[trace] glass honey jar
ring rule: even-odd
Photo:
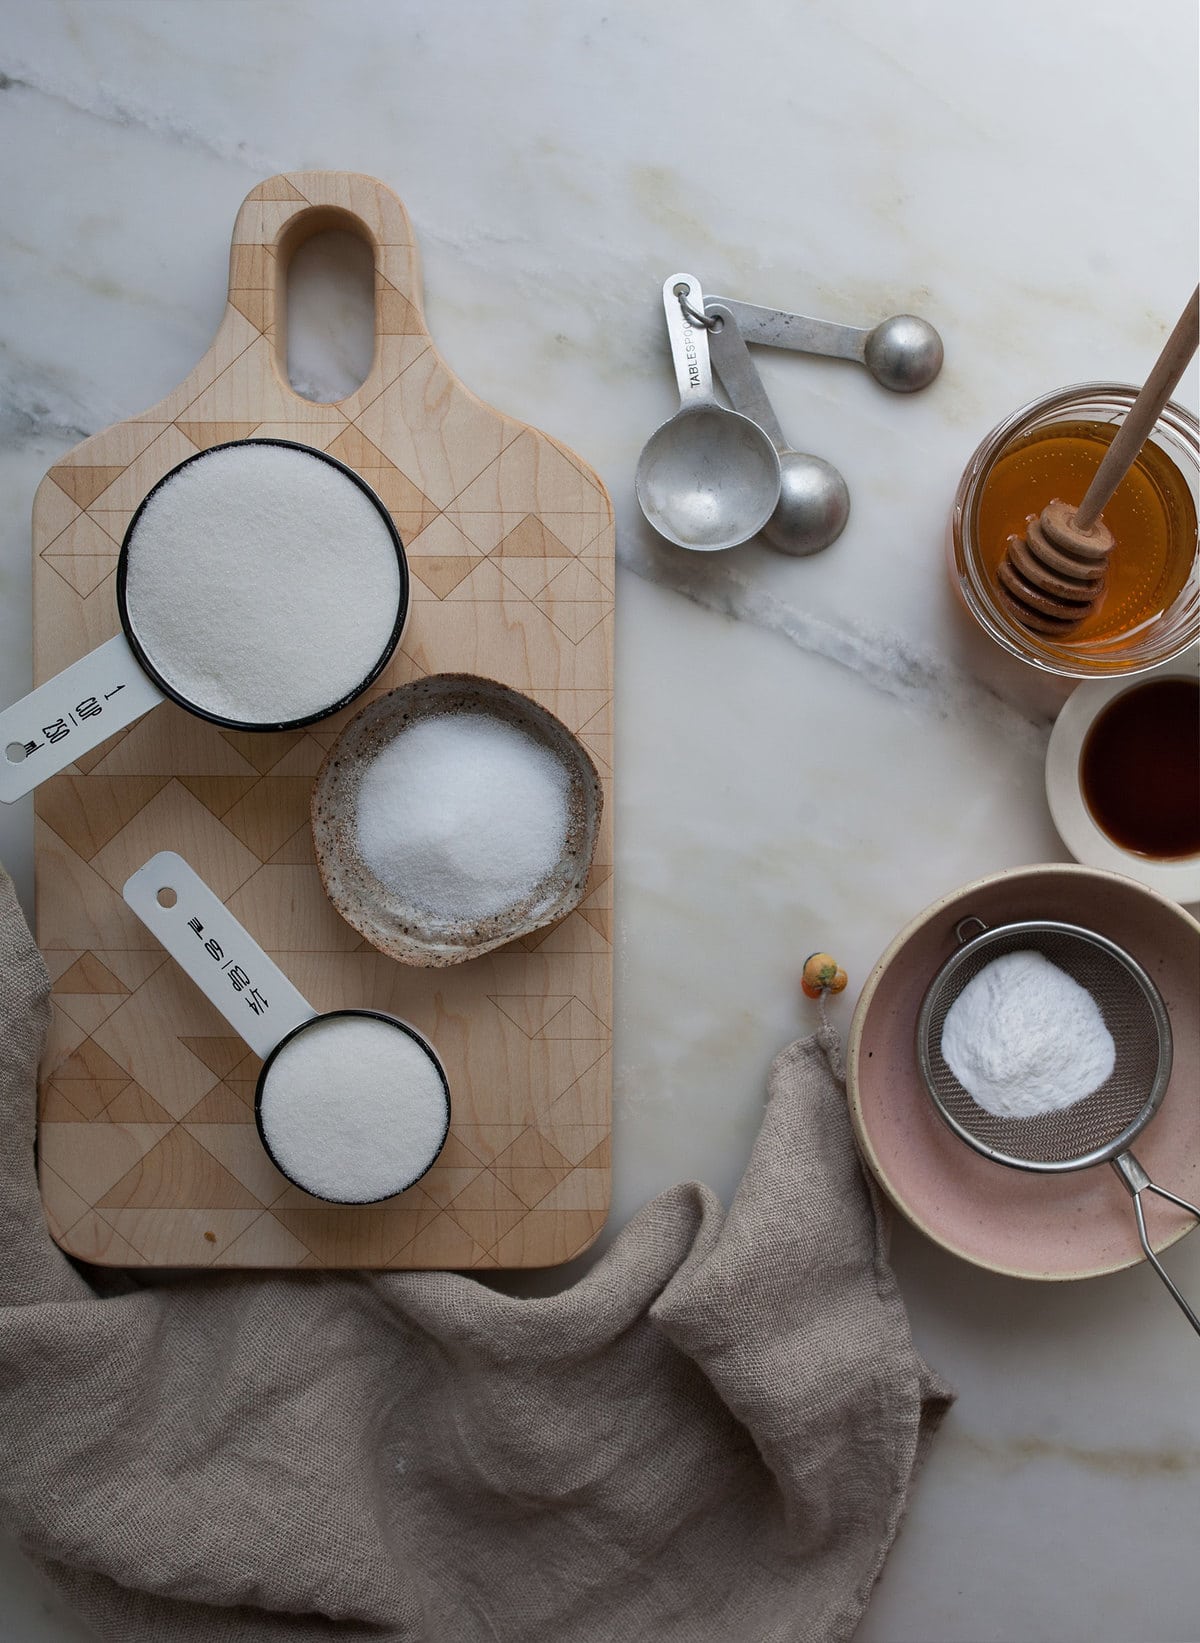
[[[1176,656],[1200,638],[1200,563],[1197,552],[1197,496],[1200,489],[1200,426],[1192,413],[1172,402],[1165,407],[1138,458],[1104,509],[1103,517],[1115,539],[1105,592],[1097,609],[1066,638],[1047,637],[1024,629],[999,596],[996,573],[1011,534],[1024,535],[1026,522],[1055,497],[1077,505],[1138,392],[1124,385],[1093,383],[1064,388],[1024,406],[990,432],[969,460],[958,487],[947,535],[951,577],[967,609],[990,636],[1011,653],[1045,671],[1068,677],[1089,678],[1141,673]]]

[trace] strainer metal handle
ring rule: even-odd
[[[1151,1191],[1182,1208],[1200,1221],[1200,1208],[1188,1201],[1153,1182],[1131,1151],[1124,1151],[1111,1160],[1112,1166],[1132,1197],[1139,1238],[1144,1253],[1196,1332],[1200,1335],[1200,1320],[1165,1269],[1150,1244],[1142,1201],[1142,1192]]]

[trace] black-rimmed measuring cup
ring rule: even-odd
[[[263,1147],[284,1176],[310,1195],[333,1203],[363,1205],[388,1199],[412,1186],[432,1166],[445,1143],[450,1123],[450,1092],[445,1070],[433,1046],[419,1031],[396,1017],[369,1007],[317,1012],[182,857],[166,850],[149,859],[123,886],[124,900],[247,1045],[263,1062],[256,1089],[255,1116]],[[436,1072],[439,1092],[431,1122],[430,1096],[421,1095],[422,1109],[413,1128],[430,1138],[415,1170],[409,1156],[386,1191],[340,1197],[306,1179],[294,1160],[285,1164],[269,1140],[263,1117],[264,1096],[282,1051],[325,1024],[348,1019],[363,1019],[385,1024],[406,1040],[396,1051],[410,1057],[414,1044]],[[362,1135],[363,1163],[377,1178],[380,1168],[379,1149]],[[394,1125],[385,1136],[404,1140],[406,1111],[397,1108]]]
[[[390,513],[371,487],[351,468],[326,453],[294,441],[267,438],[227,442],[191,456],[164,475],[141,502],[125,530],[117,566],[116,595],[122,631],[0,713],[0,802],[14,801],[168,698],[189,712],[223,728],[254,732],[293,730],[321,721],[347,706],[380,675],[402,637],[411,605],[406,554]],[[128,606],[129,557],[140,521],[152,499],[182,471],[217,455],[247,447],[272,447],[301,452],[338,472],[374,505],[394,549],[398,568],[395,613],[386,640],[353,686],[340,689],[337,698],[290,718],[231,719],[188,697],[170,683],[171,657],[151,654],[137,631]],[[187,588],[187,567],[180,566],[180,588]],[[337,542],[330,542],[330,553],[337,553]]]

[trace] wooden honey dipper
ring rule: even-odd
[[[1060,638],[1073,632],[1097,607],[1105,590],[1108,561],[1116,542],[1099,515],[1137,458],[1179,378],[1200,343],[1200,287],[1190,299],[1142,388],[1102,459],[1101,463],[1077,509],[1056,498],[1047,504],[1039,516],[1029,516],[1025,537],[1011,535],[997,573],[1001,595],[1010,614],[1029,631]]]

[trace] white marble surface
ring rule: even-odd
[[[687,1175],[732,1191],[756,1129],[770,1056],[812,1020],[796,995],[798,964],[813,947],[834,948],[852,975],[835,1017],[844,1030],[858,987],[891,935],[938,892],[1005,865],[1064,858],[1042,796],[1042,760],[1051,719],[1067,688],[1035,678],[971,631],[952,603],[941,559],[945,517],[959,469],[982,433],[1015,405],[1062,382],[1143,374],[1196,275],[1195,16],[1190,0],[1159,0],[1144,13],[1114,0],[1002,0],[989,8],[941,0],[666,5],[403,0],[0,0],[0,700],[26,688],[29,665],[28,512],[41,472],[82,436],[153,404],[206,348],[223,306],[228,234],[242,195],[270,172],[322,165],[376,173],[406,199],[423,249],[429,326],[453,367],[484,399],[557,434],[599,468],[619,520],[619,942],[614,1230],[645,1197]],[[900,1224],[893,1252],[920,1346],[960,1389],[861,1632],[862,1643],[1193,1643],[1200,1634],[1200,1352],[1147,1271],[1055,1289],[995,1278],[955,1261]],[[755,545],[707,561],[666,549],[644,526],[631,495],[637,451],[674,404],[657,288],[678,267],[712,290],[862,324],[906,308],[932,318],[947,344],[943,378],[912,401],[887,395],[852,366],[760,354],[785,429],[843,469],[854,499],[850,528],[825,557],[791,562]],[[39,1643],[87,1635],[12,1551],[0,1559],[0,1638]],[[29,806],[0,813],[0,855],[30,898]],[[1200,1292],[1200,1236],[1169,1257],[1179,1281]],[[1178,396],[1195,406],[1194,371]]]

